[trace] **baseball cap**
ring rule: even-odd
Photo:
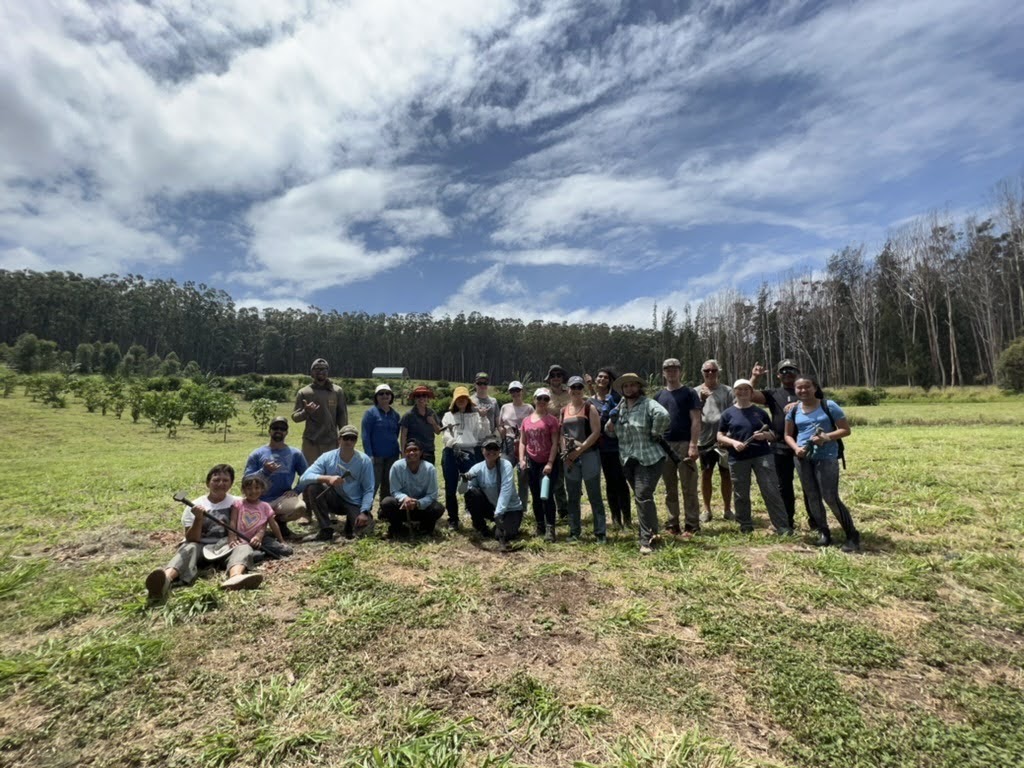
[[[664,360],[662,367],[663,369],[673,367],[677,367],[682,368],[681,363],[679,359],[675,358],[669,358]]]

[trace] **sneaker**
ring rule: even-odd
[[[171,582],[166,573],[163,569],[158,569],[151,572],[146,578],[145,583],[150,601],[156,602],[165,600],[169,592]]]
[[[460,522],[456,519],[449,519],[448,524],[448,528],[453,531],[458,531],[460,528]]]
[[[247,572],[228,578],[219,585],[221,589],[230,591],[248,589],[255,589],[259,587],[263,580],[263,575],[260,573]]]
[[[724,520],[728,521],[732,521],[736,519],[735,514],[730,508],[724,512],[723,516]]]
[[[781,537],[790,536],[788,537],[794,536],[794,531],[790,528],[784,528],[776,529],[775,535]]]
[[[854,553],[860,551],[860,545],[859,538],[847,538],[840,550],[845,553]]]
[[[639,550],[640,554],[645,556],[652,554],[654,550],[651,546],[647,545],[642,545]]]
[[[601,544],[607,544],[607,539],[606,535],[598,535],[596,538],[596,543]]]
[[[581,543],[581,537],[577,535],[569,535],[567,538],[567,542],[571,544],[577,544]]]
[[[820,532],[818,539],[814,543],[815,546],[820,547],[826,547],[831,546],[831,538],[829,534],[825,532]]]
[[[754,530],[752,527],[745,527],[740,529],[740,533],[744,535],[749,535],[753,534]]]
[[[555,527],[552,525],[547,525],[544,537],[544,541],[548,543],[555,543]]]
[[[710,509],[705,509],[701,514],[699,519],[701,523],[706,523],[712,521],[712,513]]]

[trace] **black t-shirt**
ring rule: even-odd
[[[669,426],[664,435],[665,439],[671,442],[688,442],[691,437],[691,410],[702,410],[702,404],[695,390],[686,386],[673,390],[662,389],[657,394],[654,399],[668,411],[670,418]]]
[[[742,442],[746,441],[757,431],[770,423],[769,416],[762,409],[753,405],[743,408],[734,405],[728,408],[722,415],[719,426],[719,431],[724,433],[732,439]],[[730,462],[738,460],[747,460],[768,454],[771,450],[769,442],[758,440],[750,442],[742,452],[738,453],[732,446],[728,447]]]
[[[767,407],[771,413],[772,421],[772,428],[776,435],[780,437],[785,434],[785,408],[788,404],[798,402],[794,391],[788,390],[781,388],[762,389],[761,391],[765,398]]]

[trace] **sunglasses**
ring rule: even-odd
[[[522,389],[520,388],[514,388],[509,390],[510,393],[517,393],[522,392]]]
[[[483,448],[484,453],[485,452],[499,452],[499,448],[495,446],[487,446]]]
[[[578,384],[574,384],[569,387],[569,389],[574,390],[582,390],[584,387],[584,385]]]
[[[414,399],[428,399],[428,396],[423,394],[419,394],[421,395],[416,395]]]
[[[539,396],[535,398],[538,401],[542,401],[546,402],[550,401],[551,398],[548,396]]]
[[[704,369],[703,368],[702,373],[706,374],[717,373],[719,372],[719,369]]]
[[[341,440],[345,442],[354,442],[357,440],[357,436],[349,435],[345,435],[341,437]]]

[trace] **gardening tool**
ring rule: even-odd
[[[261,546],[254,546],[250,539],[224,521],[217,519],[217,523],[229,531],[235,534],[255,549],[261,550],[266,555],[274,559],[280,559],[279,555],[271,550],[266,550]],[[224,551],[224,547],[216,548],[209,545],[203,549],[204,558],[211,560],[216,560],[226,555],[230,550]],[[188,499],[184,492],[178,492],[173,495],[173,500],[191,508],[195,506],[194,502]],[[207,550],[210,550],[210,554],[215,556],[211,558],[206,557]]]
[[[744,446],[749,446],[754,440],[757,435],[767,433],[771,433],[772,431],[768,425],[765,425],[756,431],[747,439],[743,443]]]

